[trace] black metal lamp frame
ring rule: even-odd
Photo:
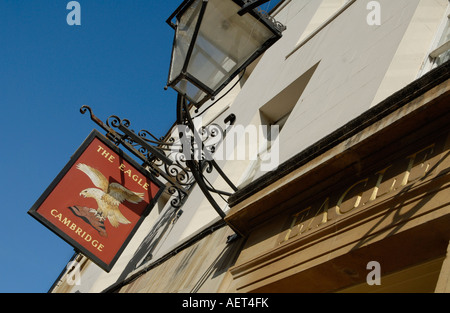
[[[177,85],[181,80],[185,79],[201,90],[206,94],[200,101],[196,102],[189,98],[190,103],[198,107],[202,106],[205,102],[213,98],[219,93],[240,73],[254,61],[275,42],[282,37],[282,32],[287,28],[265,12],[255,9],[270,0],[232,0],[237,4],[243,8],[237,13],[241,16],[247,13],[252,15],[267,27],[275,35],[272,39],[268,41],[231,75],[217,89],[213,90],[187,72],[191,57],[195,46],[202,21],[209,0],[202,0],[202,6],[200,10],[199,16],[186,56],[181,72],[173,81],[170,81],[170,74],[166,88]],[[184,14],[187,9],[195,0],[185,0],[166,21],[176,32],[177,26],[173,21],[174,17],[178,19]],[[172,58],[170,67],[172,67],[173,58]],[[175,35],[174,44],[175,45],[176,36]]]

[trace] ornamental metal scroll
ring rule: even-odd
[[[214,198],[213,193],[219,195],[222,200],[227,201],[223,196],[231,196],[230,192],[216,189],[209,181],[206,177],[204,173],[212,173],[214,169],[235,193],[238,189],[217,164],[213,157],[217,145],[209,146],[205,145],[205,137],[215,136],[220,132],[222,140],[226,137],[228,131],[234,124],[236,120],[236,116],[232,114],[227,117],[224,122],[229,125],[223,132],[214,125],[214,129],[206,128],[201,128],[198,132],[190,112],[190,106],[186,98],[182,95],[178,95],[177,104],[177,121],[178,127],[184,126],[185,130],[180,133],[180,139],[184,142],[184,146],[189,146],[190,141],[190,151],[185,151],[184,155],[187,156],[186,160],[186,164],[191,171],[197,184],[207,199],[222,219],[224,219],[226,214]],[[190,132],[192,136],[185,136]]]
[[[190,139],[187,129],[179,129],[179,138],[175,138],[171,136],[158,138],[147,130],[141,130],[137,133],[129,127],[132,125],[128,119],[121,119],[115,115],[108,117],[105,124],[93,114],[92,109],[88,106],[82,106],[80,110],[82,114],[89,112],[91,119],[106,132],[106,137],[110,140],[117,146],[121,145],[142,161],[145,167],[151,174],[160,179],[167,185],[167,192],[172,195],[171,205],[176,208],[180,208],[184,203],[189,193],[196,181],[195,176],[186,162],[191,156],[194,150],[201,151],[202,155],[200,158],[209,160],[214,153],[218,144],[222,142],[226,135],[227,129],[223,130],[217,123],[202,127],[198,131],[201,136],[201,142],[196,145]],[[224,122],[231,124],[234,122],[234,117],[230,116]],[[212,167],[211,163],[207,163],[209,164],[207,171],[208,173]],[[211,142],[210,138],[217,138]]]
[[[195,182],[189,169],[175,156],[168,152],[170,147],[174,147],[176,144],[173,138],[166,139],[162,138],[159,139],[148,131],[142,130],[136,134],[134,131],[129,128],[131,125],[130,121],[126,119],[121,119],[115,115],[108,117],[105,124],[93,114],[92,109],[88,106],[82,106],[80,110],[81,114],[89,113],[92,120],[106,132],[106,137],[117,146],[121,145],[142,161],[144,166],[151,174],[160,179],[167,185],[167,192],[172,196],[171,205],[176,208],[180,208],[183,204],[190,190]]]

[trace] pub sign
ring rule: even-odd
[[[94,130],[72,157],[69,162],[28,212],[31,215],[107,272],[110,271],[143,220],[151,211],[163,189],[163,184],[150,176],[148,172],[96,130]]]

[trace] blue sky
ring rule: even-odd
[[[74,253],[73,248],[27,214],[29,210],[65,165],[83,141],[96,126],[87,115],[80,115],[79,110],[82,105],[89,105],[97,116],[104,121],[113,114],[130,120],[134,130],[147,129],[159,137],[164,135],[175,120],[176,93],[171,90],[164,91],[168,73],[174,31],[164,22],[183,0],[156,1],[152,0],[80,0],[81,10],[81,26],[69,26],[66,21],[68,0],[0,0],[0,124],[2,137],[0,162],[2,171],[1,194],[2,202],[0,224],[0,293],[13,292],[38,293],[47,292]],[[279,1],[271,1],[270,7]]]

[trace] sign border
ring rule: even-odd
[[[114,144],[95,128],[71,157],[69,161],[47,188],[44,192],[27,213],[30,215],[65,241],[75,249],[75,251],[83,254],[105,271],[109,273],[112,269],[120,256],[144,220],[150,213],[156,204],[159,198],[165,189],[165,185],[152,175],[122,150]],[[143,175],[149,179],[154,184],[159,187],[159,190],[146,208],[134,227],[109,264],[106,263],[94,254],[89,251],[37,212],[40,207],[43,203],[69,171],[85,151],[95,139],[99,140],[118,155],[125,160]]]

